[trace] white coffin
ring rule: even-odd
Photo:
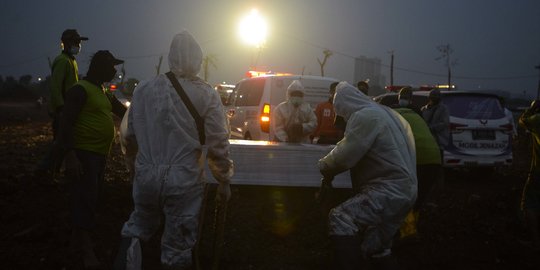
[[[249,185],[285,186],[308,187],[320,187],[321,175],[317,166],[318,160],[324,156],[333,149],[333,146],[329,146],[309,144],[294,144],[263,141],[230,140],[230,152],[231,158],[234,162],[235,170],[232,180],[232,184]],[[332,185],[336,188],[351,188],[349,172],[347,171],[335,177]],[[207,165],[206,172],[207,180],[211,182],[215,182]]]

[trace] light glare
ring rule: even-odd
[[[259,47],[265,42],[267,31],[267,25],[263,18],[261,17],[256,9],[253,9],[248,16],[247,16],[240,22],[239,27],[239,34],[243,41],[250,45],[254,46]]]

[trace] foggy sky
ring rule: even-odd
[[[534,67],[540,64],[540,0],[336,0],[332,1],[312,0],[278,0],[256,1],[197,0],[189,1],[155,0],[95,0],[79,1],[49,0],[3,0],[0,4],[0,32],[2,39],[0,46],[0,73],[3,77],[30,74],[35,78],[49,75],[47,58],[53,59],[60,52],[60,35],[65,28],[74,28],[91,40],[83,42],[82,53],[77,57],[81,74],[85,74],[92,52],[106,48],[125,61],[126,77],[142,80],[154,77],[159,56],[165,57],[160,72],[168,71],[167,53],[173,35],[184,29],[190,31],[200,43],[204,53],[217,57],[217,68],[210,68],[209,81],[212,85],[223,81],[234,84],[244,76],[257,57],[257,50],[241,43],[236,33],[238,21],[254,7],[269,23],[269,35],[256,65],[272,71],[320,75],[317,58],[322,59],[325,48],[334,52],[325,68],[325,75],[353,83],[354,56],[379,57],[383,62],[382,73],[389,83],[390,50],[395,52],[394,84],[412,85],[447,83],[447,70],[443,62],[434,60],[442,54],[436,49],[438,45],[449,44],[454,50],[450,57],[457,62],[453,67],[453,82],[461,89],[496,89],[508,91],[514,96],[536,97],[540,71]]]

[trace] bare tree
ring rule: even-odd
[[[330,56],[332,56],[333,52],[331,50],[327,49],[325,49],[324,51],[323,49],[324,59],[321,61],[318,57],[317,60],[320,66],[321,76],[325,77],[324,76],[324,66],[325,66],[327,61]]]
[[[211,66],[215,69],[217,69],[217,65],[216,64],[218,60],[216,55],[212,54],[209,54],[203,58],[203,64],[202,62],[203,70],[203,75],[204,81],[208,81],[209,73],[209,66]]]

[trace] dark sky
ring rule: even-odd
[[[540,64],[540,0],[528,0],[302,0],[239,1],[235,0],[194,0],[190,1],[170,0],[70,0],[3,0],[0,4],[0,16],[1,50],[0,75],[17,77],[26,74],[45,76],[49,73],[47,58],[53,59],[60,51],[60,33],[67,28],[74,28],[91,39],[84,43],[78,59],[81,74],[86,72],[91,54],[100,49],[107,49],[126,61],[125,68],[127,76],[143,80],[154,76],[159,56],[164,55],[161,72],[168,69],[167,54],[173,35],[184,29],[190,31],[200,43],[204,53],[215,55],[217,68],[210,68],[209,83],[225,82],[234,83],[241,79],[254,61],[257,51],[242,43],[236,33],[238,21],[253,8],[257,8],[269,25],[269,35],[257,63],[259,67],[275,71],[319,75],[318,59],[323,57],[322,51],[327,48],[334,52],[325,68],[325,75],[352,82],[353,78],[354,58],[361,55],[380,58],[383,64],[382,71],[389,84],[390,50],[395,52],[394,83],[415,85],[443,83],[447,81],[447,70],[443,62],[434,60],[442,54],[437,49],[438,45],[449,44],[453,50],[450,58],[457,62],[453,67],[453,82],[461,89],[502,89],[516,96],[536,97],[540,71],[534,67]]]

